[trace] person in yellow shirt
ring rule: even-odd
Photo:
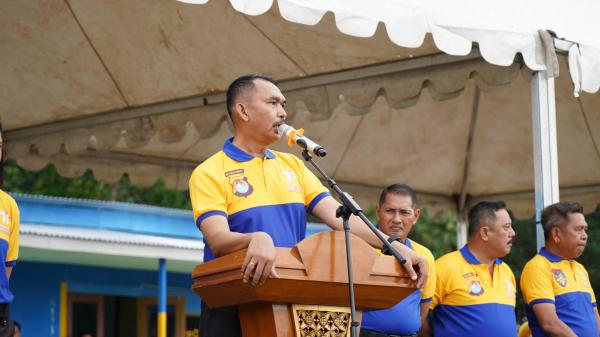
[[[517,337],[517,325],[515,313],[516,297],[516,287],[515,278],[509,266],[500,259],[510,252],[515,234],[512,223],[504,202],[486,202],[478,203],[470,209],[468,216],[468,243],[459,250],[444,255],[436,261],[436,273],[437,277],[436,290],[432,301],[433,315],[433,336],[455,337],[482,336]]]
[[[242,266],[243,281],[254,285],[263,284],[270,277],[278,277],[275,268],[275,247],[292,247],[305,237],[307,213],[316,216],[333,229],[343,230],[342,220],[336,217],[336,210],[340,205],[301,160],[292,154],[270,150],[270,146],[281,138],[279,128],[285,121],[287,114],[285,110],[286,99],[272,78],[262,75],[245,75],[233,81],[226,94],[228,112],[234,126],[234,136],[225,141],[222,149],[199,165],[191,174],[189,188],[195,223],[202,232],[206,244],[204,250],[204,262],[209,261],[223,255],[247,248],[247,253]],[[202,301],[200,321],[200,335],[204,337],[216,336],[220,337],[241,336],[238,312],[236,307],[210,308]],[[428,277],[426,260],[405,245],[395,242],[395,246],[407,261],[403,266],[420,287]],[[352,216],[350,220],[351,231],[373,246],[380,247],[380,241],[359,218]],[[417,265],[421,272],[418,276],[412,266]]]
[[[594,292],[589,280],[588,273],[584,266],[575,260],[582,254],[587,243],[588,237],[587,233],[588,225],[583,214],[583,209],[578,203],[560,202],[547,207],[542,211],[541,220],[545,238],[545,246],[540,249],[539,253],[526,264],[521,275],[520,287],[525,301],[527,305],[526,312],[533,337],[554,336],[595,337],[599,335],[600,318],[598,313],[597,304]]]
[[[389,240],[403,242],[406,246],[422,256],[427,260],[429,276],[423,289],[415,291],[406,298],[393,307],[388,309],[364,312],[362,318],[360,337],[414,336],[430,336],[427,320],[430,304],[435,288],[436,281],[435,276],[434,258],[430,250],[424,246],[407,237],[419,218],[421,211],[418,207],[416,193],[411,187],[405,184],[394,184],[387,187],[382,191],[376,210],[379,229],[389,236]]]
[[[14,327],[13,323],[9,317],[9,306],[14,297],[9,286],[9,280],[14,266],[18,257],[19,247],[19,209],[14,199],[4,191],[0,189],[0,259],[3,266],[4,273],[0,272],[0,337],[13,335]],[[2,126],[0,121],[0,163],[3,159],[3,149]]]

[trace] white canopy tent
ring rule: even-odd
[[[518,52],[522,55],[524,62],[533,72],[531,84],[534,156],[537,239],[538,248],[543,245],[543,233],[538,220],[544,206],[559,201],[559,188],[556,128],[555,88],[554,79],[560,73],[556,51],[568,52],[571,76],[574,86],[574,95],[578,97],[581,90],[593,93],[600,88],[600,37],[597,33],[600,25],[594,17],[595,13],[600,13],[600,3],[593,1],[583,1],[573,4],[562,1],[492,1],[396,0],[365,1],[361,0],[320,1],[316,0],[277,0],[282,18],[294,22],[309,25],[316,25],[328,11],[334,13],[338,29],[343,33],[359,37],[372,37],[380,23],[384,24],[390,40],[399,46],[412,48],[421,47],[427,33],[432,34],[436,48],[450,55],[468,55],[471,51],[473,43],[477,43],[482,57],[489,63],[504,66],[511,66]],[[249,15],[261,15],[271,8],[274,0],[230,0],[231,5],[237,10]],[[458,246],[466,243],[466,229],[463,212],[459,212]],[[459,209],[464,208],[465,194],[459,196]],[[185,2],[204,4],[209,0],[179,0]],[[552,31],[565,39],[554,39],[547,30]]]
[[[417,188],[422,205],[432,210],[450,210],[462,215],[465,208],[481,199],[505,199],[518,217],[533,215],[532,190],[538,191],[538,207],[558,199],[558,172],[560,168],[562,194],[593,208],[600,199],[600,96],[588,94],[573,98],[574,85],[565,71],[555,79],[555,59],[561,70],[575,69],[573,78],[585,92],[598,90],[598,61],[593,33],[580,39],[558,26],[548,26],[525,20],[527,11],[542,9],[540,4],[505,2],[492,12],[483,7],[474,9],[482,19],[476,22],[466,9],[483,4],[437,4],[433,2],[385,1],[277,1],[229,1],[238,9],[259,16],[246,16],[222,1],[211,1],[201,7],[168,0],[149,3],[140,0],[100,1],[70,0],[66,2],[3,2],[0,6],[0,101],[9,157],[28,170],[37,170],[52,162],[64,176],[75,177],[90,169],[99,180],[113,184],[126,172],[136,184],[151,185],[160,177],[171,187],[185,189],[192,168],[217,150],[231,131],[226,122],[223,91],[232,79],[244,73],[263,72],[277,78],[289,100],[290,124],[307,129],[307,134],[328,148],[330,154],[321,162],[337,181],[364,205],[374,202],[382,186],[402,180]],[[575,14],[574,4],[567,9],[554,6],[546,21],[556,23],[552,16],[566,19],[593,32],[595,21]],[[552,29],[567,41],[553,39],[572,53],[554,56],[554,48],[546,49],[537,29]],[[528,24],[514,23],[503,28],[495,19],[505,15],[521,18]],[[554,117],[554,81],[557,87],[556,122]],[[316,25],[308,26],[287,22],[291,18]],[[582,15],[591,15],[596,5],[591,3]],[[386,10],[386,17],[375,16],[377,8]],[[354,37],[338,33],[346,32],[371,38]],[[358,10],[365,2],[370,8]]]

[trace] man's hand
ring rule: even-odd
[[[231,232],[226,217],[216,215],[207,218],[202,222],[201,227],[205,239],[215,256],[219,257],[242,249],[247,248],[247,253],[241,269],[244,282],[251,281],[254,286],[264,283],[269,276],[279,278],[275,270],[274,261],[275,261],[276,251],[271,237],[266,232],[244,233]]]
[[[252,238],[248,246],[248,250],[241,269],[244,283],[245,282],[251,281],[253,286],[264,283],[268,277],[272,277],[279,278],[275,269],[275,263],[276,251],[271,237],[266,232],[258,232],[251,234]]]
[[[425,258],[415,252],[403,244],[395,240],[392,244],[393,247],[399,251],[406,261],[407,262],[403,265],[409,276],[413,280],[417,280],[417,287],[422,290],[425,284],[428,277],[428,267]],[[418,266],[418,274],[415,270],[414,266]]]

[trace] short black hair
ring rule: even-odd
[[[417,197],[416,193],[409,185],[405,184],[401,184],[397,183],[398,184],[393,184],[387,187],[381,192],[378,205],[381,206],[385,202],[386,198],[389,193],[398,195],[402,195],[409,196],[411,200],[412,206],[413,208],[417,208]]]
[[[569,219],[569,214],[574,213],[579,213],[583,214],[583,207],[579,203],[575,202],[559,202],[548,206],[543,209],[541,216],[541,222],[544,233],[544,236],[546,241],[549,239],[551,230],[555,227],[559,227],[563,226],[568,223]]]
[[[226,99],[227,109],[230,119],[234,120],[233,119],[233,109],[237,99],[242,93],[250,89],[252,90],[255,88],[254,81],[258,79],[267,81],[276,85],[276,81],[272,78],[266,75],[258,74],[250,74],[241,76],[234,80],[229,86],[226,93]]]
[[[506,205],[504,201],[482,201],[471,207],[468,213],[468,237],[475,233],[479,231],[480,228],[492,221],[496,221],[496,212],[500,210],[506,210]]]

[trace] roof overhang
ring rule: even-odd
[[[19,259],[27,261],[61,263],[101,266],[133,269],[156,270],[158,266],[158,259],[163,258],[167,260],[167,267],[169,271],[186,272],[191,272],[196,265],[202,263],[204,243],[200,240],[193,240],[144,235],[115,231],[84,228],[21,224],[20,237],[21,250]]]

